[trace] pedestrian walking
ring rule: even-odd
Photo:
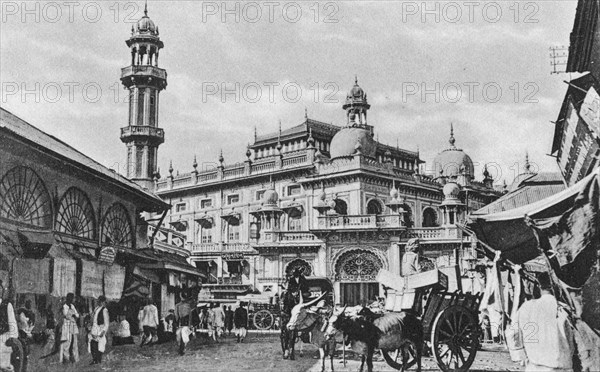
[[[234,315],[234,322],[235,328],[234,332],[237,338],[237,342],[243,342],[247,334],[248,317],[248,313],[244,306],[245,304],[242,302],[240,302],[239,307],[235,310]]]
[[[208,306],[207,312],[206,323],[207,321],[208,334],[209,338],[211,338],[217,343],[218,343],[216,331],[215,314],[214,308],[212,304]]]
[[[107,340],[106,335],[108,331],[110,322],[109,313],[106,307],[106,298],[102,294],[98,299],[98,304],[92,314],[92,320],[91,330],[88,336],[88,350],[92,355],[92,362],[89,364],[100,364],[102,361],[102,356],[105,351]]]
[[[231,332],[233,328],[233,316],[234,314],[231,308],[231,306],[227,306],[226,310],[225,311],[225,326],[228,332],[228,335],[231,336]]]
[[[219,302],[215,304],[214,313],[215,329],[217,338],[221,338],[224,334],[225,324],[225,316],[224,309],[220,306]]]
[[[79,330],[77,322],[80,316],[73,303],[74,299],[74,293],[67,293],[66,300],[62,307],[62,323],[60,335],[60,343],[59,362],[61,363],[70,361],[75,362],[79,362],[79,355],[78,344]]]
[[[552,293],[552,287],[549,273],[540,273],[537,277],[541,293],[540,298],[525,302],[518,311],[517,317],[520,329],[523,335],[531,334],[531,329],[536,329],[535,339],[522,338],[525,351],[527,358],[525,371],[564,371],[573,369],[573,358],[575,350],[573,330],[569,319],[569,315],[565,309],[566,305],[559,303]]]
[[[184,356],[186,345],[190,342],[190,337],[194,333],[192,321],[192,311],[195,306],[189,295],[189,291],[186,290],[181,293],[181,301],[176,305],[175,316],[179,325],[176,332],[176,339],[179,346],[179,354]]]
[[[22,345],[23,349],[23,370],[26,371],[31,350],[31,344],[33,340],[32,332],[35,325],[35,315],[31,309],[31,301],[27,300],[24,308],[19,308],[16,313],[16,316],[19,336],[18,337]]]
[[[157,328],[159,324],[158,311],[157,307],[153,303],[152,299],[147,299],[146,305],[143,309],[141,323],[144,334],[141,342],[140,346],[149,345],[158,341],[157,334]]]

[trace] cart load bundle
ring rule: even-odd
[[[393,290],[388,290],[388,294],[386,300],[386,310],[395,311],[399,311],[413,308],[417,289],[437,288],[442,290],[448,288],[448,276],[441,271],[436,269],[403,277],[386,270],[382,269],[379,273],[376,280],[383,285]]]

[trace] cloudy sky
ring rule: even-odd
[[[380,141],[414,151],[419,147],[423,159],[430,162],[437,153],[448,146],[449,124],[454,123],[456,141],[475,161],[478,180],[484,163],[498,164],[491,167],[497,181],[511,181],[527,150],[534,165],[544,171],[558,171],[549,153],[553,132],[552,120],[556,119],[565,91],[568,74],[551,74],[549,47],[568,44],[576,7],[576,1],[421,2],[401,1],[283,2],[252,3],[245,2],[155,1],[148,1],[149,17],[158,25],[164,45],[158,64],[168,72],[168,87],[160,96],[160,126],[165,129],[166,141],[159,149],[159,165],[165,177],[170,159],[178,172],[191,172],[194,154],[200,164],[214,164],[222,148],[226,164],[245,160],[245,145],[253,139],[255,126],[260,134],[277,130],[280,119],[284,129],[303,122],[305,108],[310,118],[342,125],[346,117],[340,106],[356,75],[372,106],[368,117]],[[120,69],[129,63],[130,54],[125,42],[135,21],[143,15],[143,2],[24,2],[2,1],[0,76],[2,84],[1,106],[111,168],[122,168],[126,148],[119,140],[119,128],[127,125],[126,93],[119,84]]]

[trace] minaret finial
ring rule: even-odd
[[[449,141],[450,145],[454,147],[455,143],[454,132],[453,127],[453,123],[451,123],[450,137]]]
[[[529,161],[529,157],[528,152],[527,150],[525,156],[525,161],[524,168],[526,172],[530,172],[531,170],[531,165]]]
[[[198,165],[197,160],[197,159],[196,155],[194,155],[193,166],[193,167],[195,171]]]
[[[148,12],[147,9],[147,0],[145,1],[144,14],[146,17]]]
[[[305,107],[305,119],[308,119],[308,114],[307,107]]]
[[[281,137],[282,127],[282,123],[280,118],[279,123],[279,138]]]
[[[355,74],[355,84],[358,85],[358,81],[357,74]]]
[[[255,124],[254,129],[254,140],[256,144],[257,138],[257,127]]]

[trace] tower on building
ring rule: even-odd
[[[127,145],[127,177],[146,189],[153,190],[154,186],[153,178],[157,170],[157,152],[159,145],[164,142],[164,130],[158,127],[159,94],[167,85],[167,74],[165,70],[158,67],[159,50],[164,46],[159,37],[158,28],[148,16],[147,5],[144,10],[144,15],[131,30],[131,37],[126,41],[131,53],[131,64],[121,70],[121,82],[129,91],[129,111],[128,126],[121,128],[121,141]]]

